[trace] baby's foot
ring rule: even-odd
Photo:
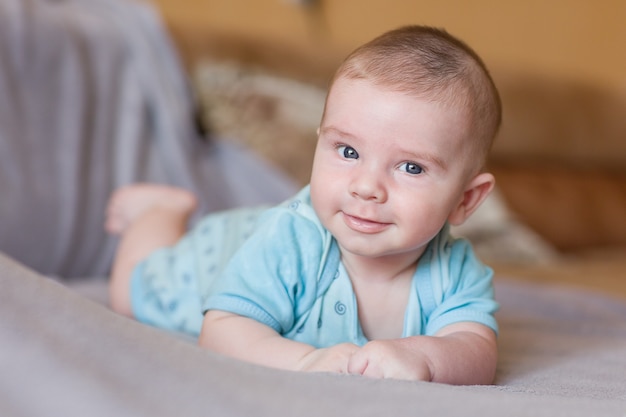
[[[154,208],[163,208],[171,210],[184,216],[190,216],[196,208],[197,204],[197,199],[192,193],[184,189],[164,185],[140,183],[119,188],[112,195],[109,200],[106,213],[105,229],[112,234],[120,234],[126,230],[137,218],[147,211]]]

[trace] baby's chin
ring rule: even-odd
[[[346,255],[361,258],[365,260],[372,261],[388,262],[403,259],[410,260],[412,259],[417,260],[423,253],[428,243],[416,247],[413,245],[409,246],[386,244],[378,244],[371,242],[371,237],[362,242],[351,240],[344,244],[338,239],[338,244],[342,255]]]

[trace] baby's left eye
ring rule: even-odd
[[[410,162],[405,162],[407,163],[402,164],[401,169],[410,174],[415,175],[420,174],[423,172],[423,168],[420,166],[414,163]]]
[[[356,159],[360,158],[358,153],[353,147],[345,145],[337,146],[337,150],[339,154],[343,157],[347,159]]]

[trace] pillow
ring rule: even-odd
[[[274,76],[261,70],[245,68],[233,62],[215,62],[205,61],[198,65],[194,72],[194,84],[202,111],[201,118],[207,130],[229,140],[237,142],[253,149],[273,164],[278,166],[292,177],[302,186],[309,182],[313,156],[317,139],[317,132],[324,107],[326,91],[321,88],[289,78]]]

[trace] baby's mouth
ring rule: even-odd
[[[344,212],[343,213],[343,218],[346,225],[351,229],[358,232],[362,233],[371,234],[378,233],[386,229],[391,225],[388,223],[380,222],[359,217],[350,215]]]

